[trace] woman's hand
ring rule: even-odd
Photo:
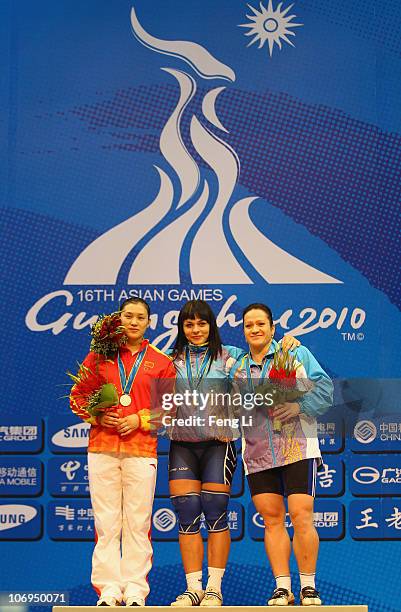
[[[274,419],[276,419],[283,423],[287,422],[294,418],[300,414],[300,407],[299,403],[295,402],[291,403],[287,402],[285,403],[277,405],[274,410]]]
[[[285,335],[282,340],[282,349],[286,351],[294,349],[300,346],[301,342],[296,338],[291,335]]]
[[[116,428],[119,422],[119,416],[117,412],[106,412],[106,413],[99,416],[97,418],[100,425],[106,428]]]
[[[137,414],[133,414],[122,418],[118,420],[117,431],[121,437],[127,436],[136,430],[139,426],[140,422],[139,418]]]

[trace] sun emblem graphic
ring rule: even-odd
[[[267,9],[260,1],[260,12],[249,4],[247,5],[253,13],[253,15],[246,15],[251,22],[244,24],[240,24],[240,27],[248,28],[251,30],[244,35],[247,36],[254,36],[247,46],[259,41],[259,49],[263,47],[267,40],[268,43],[270,57],[272,56],[274,44],[277,44],[280,50],[282,47],[282,40],[293,46],[295,46],[287,36],[296,36],[291,28],[302,26],[304,24],[295,23],[291,23],[296,16],[292,15],[286,16],[294,5],[292,4],[281,12],[282,2],[278,4],[277,8],[274,11],[272,0],[269,0]]]

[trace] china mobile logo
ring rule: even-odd
[[[234,193],[240,173],[240,162],[236,153],[222,138],[229,131],[223,126],[216,112],[216,100],[226,86],[209,89],[203,96],[200,117],[187,108],[199,87],[193,75],[181,69],[166,67],[162,69],[177,81],[179,88],[179,99],[160,135],[160,151],[170,168],[170,175],[156,165],[160,180],[159,191],[152,203],[138,213],[112,228],[88,245],[71,266],[64,280],[65,285],[116,285],[123,264],[128,266],[128,284],[143,285],[175,285],[181,282],[180,263],[184,245],[190,232],[202,217],[191,243],[187,265],[193,284],[252,284],[253,280],[238,261],[230,245],[236,244],[250,264],[268,283],[326,284],[343,282],[315,268],[277,246],[254,225],[249,214],[250,206],[257,196],[248,197],[235,201]],[[234,82],[236,77],[232,68],[218,60],[204,46],[188,41],[172,41],[155,38],[142,27],[133,7],[131,14],[133,33],[140,43],[158,53],[178,58],[191,67],[203,87],[211,79]],[[205,177],[185,143],[181,127],[184,114],[188,114],[189,134],[192,147],[214,174],[212,181]],[[151,236],[136,256],[132,250],[149,235]],[[222,226],[227,207],[231,207],[228,228]],[[174,189],[172,176],[178,177],[180,186],[179,193]],[[163,266],[160,259],[163,253],[168,253],[168,264]],[[207,121],[219,131],[219,137],[207,127]],[[211,195],[211,183],[217,184],[217,194]],[[211,236],[214,244],[211,250]]]
[[[158,531],[166,532],[171,531],[175,526],[177,521],[174,512],[168,508],[160,508],[154,513],[153,520],[153,524]]]
[[[375,425],[372,421],[368,420],[364,420],[357,422],[354,428],[354,436],[356,440],[360,443],[365,444],[369,444],[375,440],[377,436],[377,429]]]

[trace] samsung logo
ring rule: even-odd
[[[51,441],[56,446],[72,448],[86,448],[88,443],[88,439],[90,427],[90,424],[82,422],[82,423],[72,425],[57,432],[53,436]]]
[[[36,508],[25,505],[2,505],[0,508],[0,531],[15,528],[30,521],[36,517],[38,512]]]

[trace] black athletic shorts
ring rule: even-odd
[[[207,482],[220,484],[231,485],[237,461],[235,442],[222,442],[215,440],[210,441],[194,442],[185,442],[171,441],[169,456],[169,480],[184,479],[198,480],[203,483]]]
[[[315,458],[311,458],[298,461],[287,465],[269,469],[251,474],[247,475],[247,479],[250,490],[252,496],[265,493],[273,493],[285,496],[298,493],[307,494],[315,497],[316,481],[316,476],[319,460]]]

